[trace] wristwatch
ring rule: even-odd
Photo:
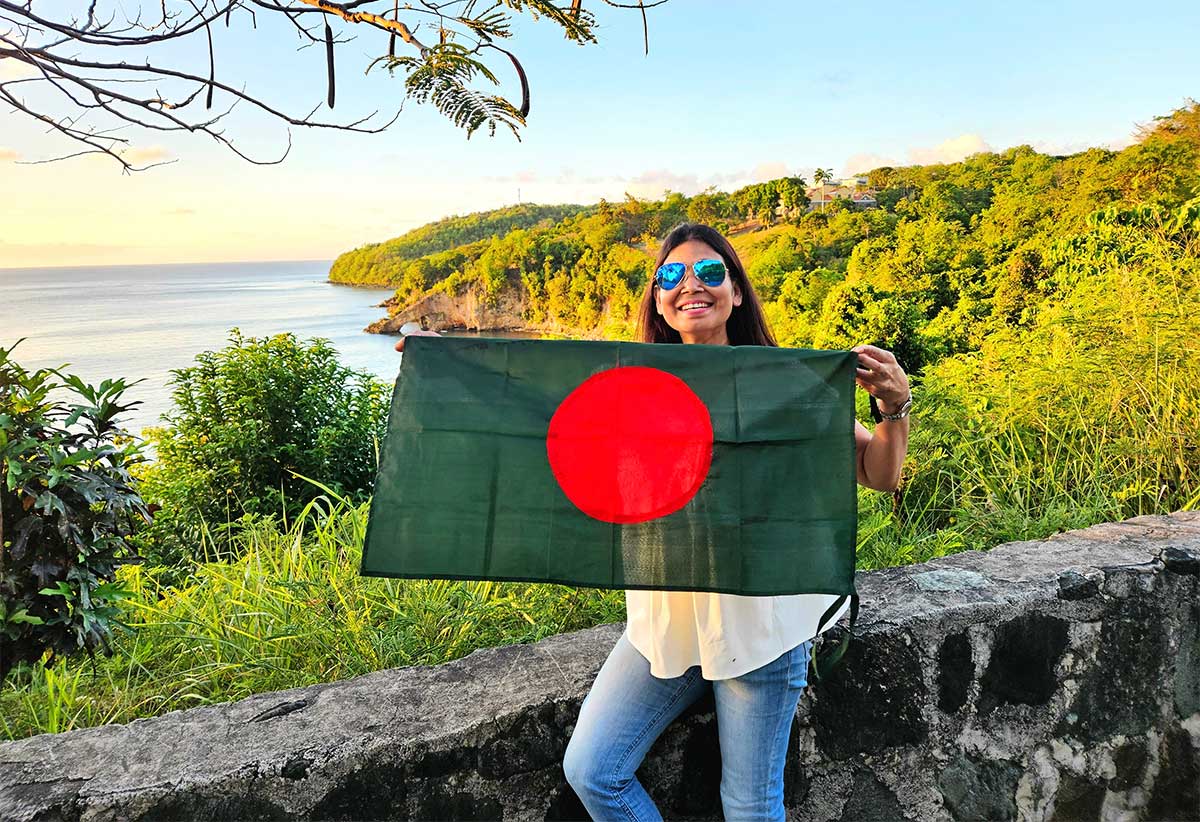
[[[870,396],[870,404],[872,415],[876,423],[886,420],[898,420],[908,416],[913,405],[911,391],[909,396],[896,413],[891,414],[883,413],[879,408],[875,396]]]

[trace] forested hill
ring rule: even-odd
[[[1181,322],[1175,308],[1200,290],[1200,106],[1191,100],[1187,106],[1150,122],[1135,144],[1119,152],[1098,148],[1067,156],[1046,156],[1027,146],[976,155],[956,164],[873,169],[866,175],[879,207],[860,211],[844,201],[808,212],[801,182],[789,177],[728,193],[712,191],[690,198],[674,193],[659,201],[606,202],[545,222],[412,259],[402,257],[373,271],[396,290],[394,316],[413,303],[463,306],[460,316],[490,305],[510,313],[504,323],[582,336],[631,337],[637,303],[649,273],[652,251],[670,227],[687,218],[737,230],[734,238],[781,345],[838,348],[873,340],[894,350],[911,372],[957,353],[978,351],[990,335],[1029,332],[1056,317],[1098,334],[1139,305],[1153,317],[1168,309],[1156,302],[1173,294],[1172,323]],[[483,224],[501,211],[476,216]],[[356,256],[390,245],[351,252]]]
[[[501,236],[513,230],[529,228],[541,224],[549,225],[571,215],[586,211],[588,207],[577,205],[549,205],[523,204],[496,210],[446,218],[423,226],[391,240],[367,245],[341,255],[334,261],[330,274],[330,281],[357,285],[396,284],[402,277],[402,267],[405,262],[485,239]]]

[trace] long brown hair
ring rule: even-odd
[[[657,256],[653,271],[657,270],[676,247],[690,240],[696,240],[707,244],[721,256],[735,287],[742,295],[741,305],[734,307],[726,325],[726,331],[731,345],[750,345],[777,346],[765,318],[759,301],[747,277],[744,267],[735,250],[726,238],[714,229],[706,225],[685,222],[674,228],[664,240]],[[643,296],[638,315],[638,339],[643,342],[660,343],[683,343],[680,336],[655,309],[655,291],[658,287],[652,274]]]

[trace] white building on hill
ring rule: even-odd
[[[808,188],[807,193],[810,201],[808,211],[822,210],[838,199],[851,201],[854,207],[858,209],[877,208],[876,191],[870,187],[867,177],[850,177],[839,180],[826,182],[821,185]]]

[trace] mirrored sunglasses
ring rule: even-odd
[[[700,282],[709,287],[715,287],[724,282],[727,272],[726,266],[722,260],[716,259],[705,259],[694,262],[691,267],[696,277]],[[685,263],[677,262],[669,262],[659,267],[656,272],[655,279],[659,286],[665,290],[671,290],[677,286],[683,281],[688,267]]]

